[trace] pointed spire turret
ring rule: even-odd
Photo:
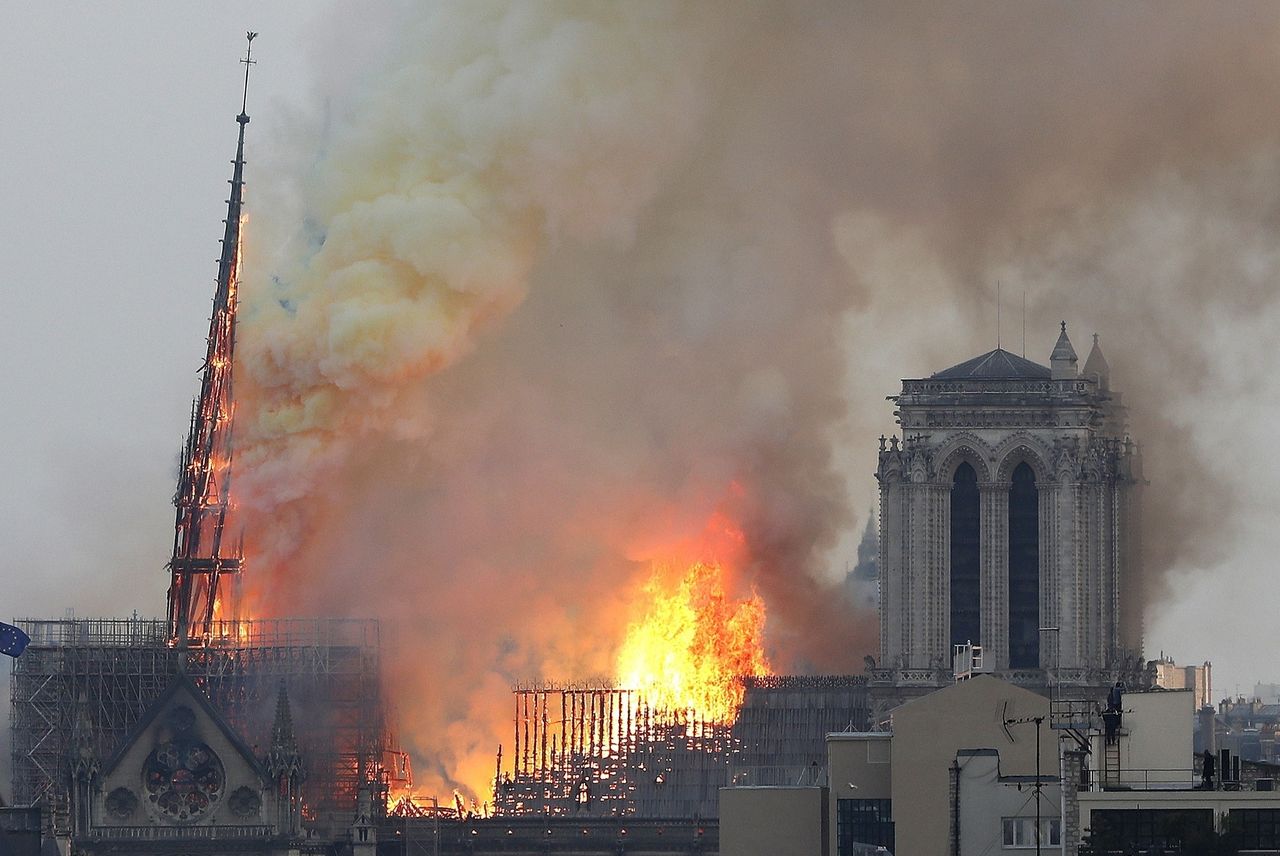
[[[1077,377],[1077,356],[1066,332],[1066,321],[1061,321],[1061,331],[1050,358],[1052,379],[1072,379]]]
[[[350,831],[352,856],[376,856],[377,830],[374,822],[372,797],[369,783],[361,782],[357,794],[357,808]]]
[[[291,715],[291,708],[288,696],[286,683],[282,680],[280,684],[270,746],[265,765],[269,774],[274,777],[284,774],[298,773],[301,768],[298,746]]]
[[[247,91],[252,41],[257,34],[249,31],[245,65],[245,79],[242,109],[236,119],[239,131],[214,298],[200,392],[194,408],[175,495],[176,521],[173,555],[169,565],[171,580],[168,596],[168,635],[170,643],[181,648],[206,645],[210,640],[219,603],[221,575],[240,573],[243,558],[239,547],[227,548],[223,543],[230,501],[233,414],[232,378],[241,238],[245,129],[250,119],[247,113]]]
[[[1093,345],[1082,372],[1085,377],[1090,377],[1097,381],[1102,389],[1107,389],[1109,385],[1109,365],[1102,352],[1099,342],[1099,337],[1096,332],[1093,336]]]
[[[271,744],[263,764],[274,784],[275,814],[279,833],[293,838],[301,834],[302,806],[301,785],[305,775],[292,720],[291,710],[286,683],[282,680],[279,687],[275,716],[272,728]]]

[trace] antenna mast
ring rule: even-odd
[[[176,518],[174,548],[169,567],[171,582],[168,594],[168,643],[180,648],[204,646],[210,641],[219,600],[219,586],[223,574],[239,574],[244,554],[240,545],[229,551],[223,544],[230,501],[233,414],[232,377],[240,257],[245,128],[249,121],[247,113],[247,89],[251,60],[251,44],[257,33],[248,32],[242,110],[236,118],[239,130],[212,312],[199,396],[193,405],[189,434],[184,448],[175,496]]]

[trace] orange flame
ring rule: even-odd
[[[763,650],[764,602],[754,591],[748,599],[734,602],[726,595],[722,565],[697,562],[690,566],[672,590],[667,590],[663,574],[658,568],[643,588],[651,603],[644,618],[630,624],[618,660],[618,673],[624,686],[639,690],[653,709],[721,724],[732,724],[745,696],[740,676],[771,674],[771,669]]]

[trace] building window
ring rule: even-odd
[[[1024,461],[1014,468],[1008,506],[1009,573],[1009,664],[1011,668],[1037,668],[1039,664],[1039,521],[1038,494],[1034,472]]]
[[[894,824],[892,818],[891,799],[838,799],[837,804],[837,856],[853,856],[856,844],[879,846],[894,851]]]
[[[976,474],[970,463],[964,462],[956,470],[951,491],[950,588],[950,636],[952,645],[980,644],[980,500]]]
[[[1263,808],[1261,809],[1231,809],[1228,818],[1228,828],[1239,832],[1240,837],[1239,844],[1240,850],[1280,850],[1280,809]]]
[[[1122,850],[1127,847],[1150,848],[1160,847],[1170,852],[1181,852],[1185,842],[1202,840],[1214,834],[1213,809],[1099,809],[1090,812],[1090,827],[1086,841],[1088,852],[1106,853],[1113,849]]]
[[[1033,817],[1007,817],[1002,819],[1002,842],[1004,848],[1033,848],[1037,846],[1037,819]],[[1061,827],[1059,818],[1041,817],[1039,821],[1039,845],[1044,846],[1059,846],[1061,842]]]

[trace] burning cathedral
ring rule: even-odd
[[[177,513],[166,619],[24,621],[32,645],[13,671],[13,793],[17,802],[44,807],[46,835],[86,853],[207,852],[404,853],[413,834],[455,852],[511,852],[514,841],[551,853],[571,833],[575,852],[714,853],[719,787],[817,783],[824,778],[826,734],[871,728],[894,706],[979,669],[1043,692],[1067,686],[1087,695],[1118,680],[1137,681],[1142,632],[1137,508],[1143,482],[1140,458],[1097,338],[1081,371],[1064,323],[1047,367],[999,348],[924,378],[905,380],[893,400],[902,437],[880,438],[879,458],[880,658],[862,675],[797,676],[727,673],[739,691],[732,712],[714,715],[660,705],[632,686],[528,684],[514,688],[513,738],[495,758],[492,817],[476,817],[462,806],[428,811],[393,795],[410,781],[407,757],[395,748],[381,696],[378,624],[366,620],[241,618],[233,609],[244,557],[228,525],[234,409],[232,391],[246,115],[243,103],[207,349],[174,501]]]
[[[880,491],[880,660],[873,679],[888,700],[922,694],[953,681],[958,671],[982,670],[1034,689],[1057,687],[1095,688],[1138,679],[1142,641],[1138,503],[1143,483],[1140,454],[1129,436],[1121,395],[1110,387],[1110,370],[1096,336],[1082,370],[1064,323],[1046,366],[998,348],[922,379],[903,379],[901,393],[891,397],[902,437],[881,438],[877,474]]]

